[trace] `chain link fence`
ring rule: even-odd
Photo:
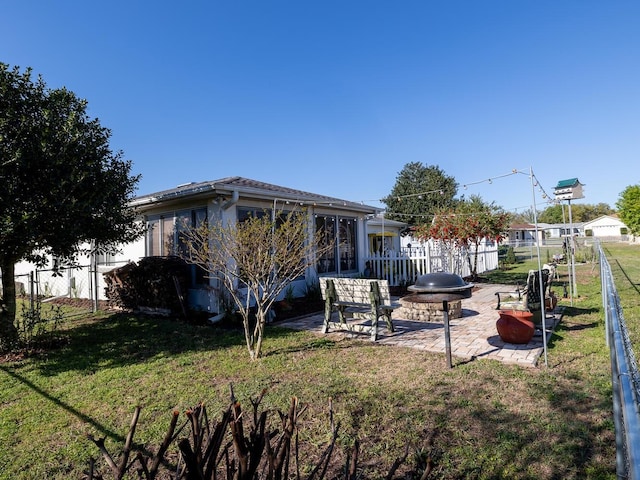
[[[62,304],[75,307],[75,315],[79,310],[90,312],[98,309],[100,301],[106,300],[104,293],[105,282],[102,273],[116,267],[114,265],[93,267],[92,265],[79,265],[72,267],[65,267],[57,269],[37,269],[26,272],[16,273],[15,278],[16,294],[17,298],[30,302],[32,307],[37,302]]]
[[[610,351],[612,378],[613,414],[616,436],[616,460],[617,478],[640,480],[640,413],[638,409],[640,396],[640,376],[632,345],[609,263],[599,243],[597,247],[600,259],[603,307],[605,314],[605,322],[606,338]]]

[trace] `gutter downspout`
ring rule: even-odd
[[[226,210],[237,203],[239,199],[239,192],[235,189],[232,193],[231,199],[230,199],[223,204],[222,203],[221,209]]]

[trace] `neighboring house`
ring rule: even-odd
[[[544,231],[546,239],[557,239],[568,236],[570,235],[570,231],[573,231],[573,235],[581,237],[584,236],[584,223],[573,223],[571,226],[567,223],[562,223],[560,224],[539,224],[538,227]]]
[[[574,223],[570,226],[569,224],[554,224],[538,223],[537,228],[540,245],[552,245],[561,241],[560,239],[569,235],[572,230],[573,236],[580,237],[584,236],[584,223]],[[511,224],[508,230],[508,237],[502,242],[516,247],[523,246],[531,246],[536,244],[536,225],[527,223]]]
[[[536,241],[536,227],[534,224],[524,223],[518,224],[511,224],[508,229],[507,234],[507,238],[504,239],[503,242],[515,247],[535,245]],[[538,240],[542,241],[544,233],[538,226]]]
[[[148,227],[145,239],[141,244],[140,256],[164,256],[174,254],[179,246],[178,234],[182,225],[197,225],[206,219],[210,221],[237,222],[253,214],[306,207],[310,231],[324,230],[328,240],[335,240],[336,248],[332,253],[316,259],[315,265],[308,269],[304,277],[292,283],[296,295],[302,295],[308,284],[323,275],[359,275],[365,267],[363,258],[367,255],[371,239],[382,233],[379,225],[374,222],[372,228],[373,237],[369,237],[367,220],[374,218],[380,209],[371,206],[240,177],[229,177],[218,180],[181,185],[172,189],[137,197],[133,202]],[[218,311],[218,297],[212,288],[212,281],[193,268],[188,302],[193,308]],[[384,233],[381,239],[390,233]]]
[[[371,254],[384,254],[390,252],[399,252],[401,249],[401,232],[407,228],[407,224],[405,223],[384,218],[382,213],[367,221],[368,241],[368,249]]]
[[[584,223],[583,227],[585,236],[588,237],[595,237],[602,239],[624,241],[628,240],[628,227],[615,215],[603,215],[591,221]]]

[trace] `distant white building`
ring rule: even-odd
[[[543,232],[538,226],[537,233],[538,237],[536,240],[536,225],[528,223],[515,223],[510,225],[507,231],[507,235],[503,242],[507,244],[515,247],[536,245],[538,240],[542,244],[543,236]]]
[[[604,215],[584,224],[583,229],[586,237],[595,237],[602,240],[604,239],[620,241],[628,239],[628,227],[615,215]]]
[[[548,239],[560,238],[565,237],[571,235],[571,231],[573,236],[577,236],[581,237],[584,236],[584,223],[580,222],[578,223],[574,223],[570,226],[568,223],[552,224],[540,223],[539,228],[545,232],[545,238]]]

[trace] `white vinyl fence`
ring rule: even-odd
[[[424,246],[405,248],[399,252],[392,251],[368,256],[364,259],[368,264],[373,277],[387,280],[391,286],[403,286],[413,284],[418,276],[429,273],[440,272],[448,272],[457,274],[463,277],[471,276],[470,262],[473,266],[475,252],[475,248],[450,248],[442,242],[427,242]],[[483,243],[478,247],[476,272],[478,274],[498,268],[498,246],[494,243]]]

